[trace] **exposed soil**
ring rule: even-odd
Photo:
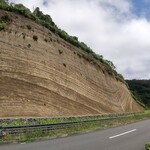
[[[11,13],[12,21],[5,30],[0,31],[0,117],[42,117],[57,116],[80,115],[97,114],[141,111],[144,109],[135,102],[125,84],[117,80],[106,71],[103,65],[98,62],[94,63],[89,61],[92,57],[81,50],[75,47],[56,36],[47,29],[22,16]],[[33,41],[33,35],[38,37],[37,41]],[[0,16],[4,15],[4,11],[0,10]],[[27,24],[31,26],[31,30],[27,28]]]

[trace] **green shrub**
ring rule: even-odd
[[[145,150],[150,150],[150,143],[146,143],[145,146]]]
[[[6,23],[2,21],[0,21],[0,31],[5,29],[6,25]]]
[[[1,19],[3,21],[6,23],[10,23],[12,20],[8,14],[6,14],[2,16]]]
[[[1,0],[0,3],[0,8],[5,9],[9,8],[9,7],[8,3],[3,0]]]
[[[5,29],[7,25],[11,22],[12,22],[12,20],[8,14],[3,15],[0,19],[0,31]]]
[[[32,14],[30,10],[23,5],[21,4],[15,4],[13,8],[15,12],[16,12],[25,16],[26,17],[27,17],[31,18]]]
[[[38,6],[34,11],[33,14],[38,17],[38,18],[46,23],[51,24],[53,26],[55,26],[55,24],[52,20],[51,16],[47,15],[48,14],[44,15],[42,11],[41,12]]]
[[[7,25],[8,24],[12,21],[8,14],[3,15],[0,19],[0,30],[4,30]]]
[[[33,36],[33,40],[36,41],[38,40],[38,36],[34,35]]]

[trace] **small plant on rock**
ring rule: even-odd
[[[2,16],[1,19],[3,21],[6,23],[8,23],[12,22],[12,20],[8,14],[6,14]]]
[[[29,49],[31,46],[31,44],[26,45],[28,46]]]
[[[2,21],[0,21],[0,31],[5,29],[6,25],[6,23]]]
[[[38,41],[38,36],[34,35],[33,34],[33,39],[34,41]]]

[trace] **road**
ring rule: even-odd
[[[145,143],[150,141],[150,120],[145,120],[147,121],[143,121],[119,127],[107,129],[107,130],[96,131],[84,134],[76,135],[67,137],[44,141],[39,142],[35,142],[27,144],[16,144],[0,146],[0,150],[144,150],[144,145]]]

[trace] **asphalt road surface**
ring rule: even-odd
[[[106,130],[96,131],[89,133],[77,135],[61,138],[50,140],[38,142],[35,142],[27,144],[13,144],[0,146],[0,150],[144,150],[144,147],[145,143],[150,141],[150,120],[140,122],[131,124],[124,126],[113,128],[108,129]]]

